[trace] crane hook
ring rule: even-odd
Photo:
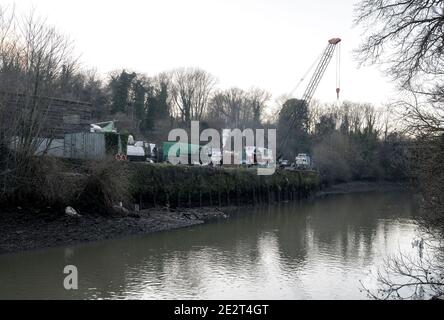
[[[338,47],[336,51],[336,89],[338,104],[339,104],[340,95],[341,79],[341,45],[342,44],[338,43]]]

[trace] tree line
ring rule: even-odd
[[[403,179],[409,176],[406,158],[406,146],[409,140],[406,136],[387,125],[387,114],[369,104],[346,102],[340,106],[315,103],[308,106],[301,100],[290,98],[280,99],[278,111],[273,118],[264,113],[274,102],[270,93],[263,89],[254,87],[247,90],[236,87],[222,89],[217,86],[217,77],[199,68],[179,68],[152,76],[124,69],[115,71],[104,77],[93,70],[84,70],[74,54],[74,44],[34,14],[19,18],[13,11],[2,8],[0,12],[0,84],[3,91],[23,94],[27,96],[46,96],[91,102],[94,122],[117,120],[118,128],[150,142],[159,143],[166,140],[171,128],[178,127],[188,128],[191,120],[201,121],[201,130],[209,127],[219,130],[226,128],[276,128],[278,133],[278,152],[280,157],[293,161],[298,153],[308,153],[313,155],[319,169],[327,182],[349,181],[355,179]],[[23,147],[34,148],[31,137],[40,136],[39,126],[33,125],[42,114],[31,110],[37,111],[36,101],[29,101],[28,111],[17,114],[17,125],[7,130],[2,126],[4,141],[20,128],[33,128],[26,134],[31,140],[23,143]]]

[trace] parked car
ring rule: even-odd
[[[283,169],[286,168],[290,167],[291,165],[290,161],[288,160],[281,160],[279,163],[279,167]]]
[[[129,161],[146,161],[146,157],[144,148],[141,146],[132,145],[128,145],[127,148],[127,157]]]

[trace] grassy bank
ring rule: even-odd
[[[258,176],[255,168],[224,168],[177,166],[163,164],[151,165],[136,163],[130,163],[129,168],[132,193],[135,201],[144,207],[163,205],[174,207],[214,206],[237,205],[255,203],[266,203],[287,200],[296,200],[306,197],[317,189],[319,185],[319,176],[313,172],[302,172],[283,170],[278,170],[273,176]]]
[[[193,207],[238,205],[254,203],[267,203],[304,198],[319,188],[319,178],[316,173],[279,170],[272,176],[257,176],[257,170],[239,167],[225,168],[178,166],[163,164],[157,164],[118,162],[110,158],[100,162],[92,161],[73,161],[40,157],[31,162],[35,170],[23,178],[11,177],[11,191],[3,194],[1,198],[2,205],[38,208],[52,208],[58,211],[67,206],[72,206],[84,212],[105,213],[122,201],[128,209],[133,209],[135,204],[139,204],[141,209],[159,206],[176,207]]]

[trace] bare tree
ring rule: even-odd
[[[397,111],[405,127],[405,131],[413,135],[414,136],[423,134],[436,136],[444,133],[444,104],[441,96],[432,94],[426,94],[413,91],[409,91],[404,95],[404,99],[391,103],[390,106],[393,110]]]
[[[179,69],[172,72],[172,95],[175,107],[176,107],[182,121],[188,122],[192,120],[200,120],[206,111],[211,94],[216,83],[216,79],[209,73],[200,69],[189,68],[187,69]]]
[[[234,128],[239,128],[242,117],[242,114],[245,113],[244,108],[247,97],[245,91],[239,88],[230,88],[230,89],[219,91],[215,94],[211,101],[210,106],[210,116],[220,118],[224,120],[225,124]]]
[[[260,123],[266,104],[271,98],[271,94],[268,92],[262,89],[258,88],[252,88],[248,93],[248,98],[251,105],[252,119],[256,124]]]
[[[365,40],[357,51],[360,62],[381,63],[387,64],[391,75],[404,86],[410,86],[418,76],[431,75],[444,75],[444,40],[443,36],[444,24],[444,4],[442,0],[430,0],[426,1],[408,0],[403,1],[393,0],[363,0],[356,7],[356,23],[365,28]]]
[[[257,88],[253,88],[249,91],[245,91],[239,88],[234,87],[229,89],[217,91],[211,100],[209,107],[209,117],[222,119],[226,125],[235,128],[244,128],[247,126],[255,126],[260,125],[262,115],[268,101],[270,100],[271,96],[267,91]]]
[[[443,208],[444,198],[442,186],[444,179],[442,166],[444,119],[443,105],[444,99],[444,36],[444,2],[440,0],[417,1],[413,0],[398,1],[394,0],[362,0],[356,7],[356,23],[365,29],[364,41],[357,51],[357,55],[362,64],[366,62],[384,64],[388,73],[398,82],[400,88],[410,96],[392,104],[392,108],[400,111],[408,132],[412,133],[418,142],[412,152],[416,155],[413,160],[416,165],[416,174],[423,197],[422,207],[427,213],[435,216],[433,220],[427,219],[420,224],[424,236],[439,239],[433,258],[440,257],[441,259],[429,259],[427,263],[404,259],[402,255],[389,260],[386,265],[386,272],[379,274],[378,279],[382,287],[382,295],[371,293],[375,298],[406,298],[425,297],[418,290],[435,293],[431,296],[442,295],[444,282],[441,251],[443,235],[441,231],[444,226],[444,213]],[[413,288],[406,296],[400,292],[407,287]]]
[[[423,240],[416,240],[417,244],[413,244],[418,248],[419,254],[418,256],[403,254],[399,254],[386,259],[384,268],[378,271],[376,277],[378,281],[378,289],[371,290],[361,283],[366,293],[372,298],[381,300],[394,299],[400,299],[404,300],[411,299],[441,299],[444,295],[444,269],[437,259],[437,254],[432,254],[424,253],[424,247],[425,245]]]
[[[43,20],[39,18],[33,13],[23,19],[15,15],[14,9],[8,10],[0,7],[0,83],[2,90],[0,94],[0,144],[3,150],[2,172],[4,176],[4,182],[8,180],[6,176],[8,174],[25,181],[32,169],[30,163],[35,152],[44,141],[43,137],[50,138],[48,131],[44,132],[46,119],[50,108],[51,100],[45,98],[53,92],[61,75],[68,70],[75,70],[77,61],[73,58],[71,42],[58,33]]]

